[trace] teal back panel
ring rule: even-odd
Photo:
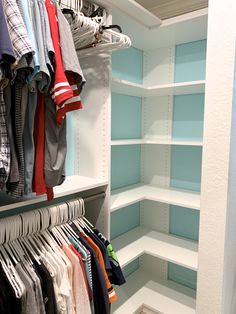
[[[171,205],[170,208],[170,217],[169,228],[169,232],[177,236],[181,236],[189,239],[192,240],[198,241],[199,233],[199,211],[193,209],[180,207],[178,206]]]
[[[174,97],[173,123],[172,130],[172,138],[176,140],[202,140],[203,136],[203,130],[204,108],[204,94],[193,94],[189,95],[179,95]]]
[[[118,139],[130,139],[141,138],[141,126],[142,104],[142,99],[138,97],[135,97],[116,93],[112,93],[112,128],[111,132],[112,132],[111,136],[113,140]]]
[[[124,267],[123,271],[125,278],[126,278],[135,271],[139,268],[139,259],[137,259],[135,260],[127,265],[127,266]]]
[[[180,146],[173,146],[171,150],[172,151],[171,162],[171,186],[174,187],[186,189],[191,190],[200,191],[201,175],[202,147]]]
[[[184,285],[193,289],[196,289],[197,275],[197,274],[195,271],[188,269],[185,268],[175,264],[169,263],[168,272],[168,279],[172,280]]]
[[[111,154],[111,190],[115,189],[138,183],[140,182],[140,161],[141,149],[140,145],[132,145],[128,146],[113,146]]]
[[[73,112],[68,112],[67,115],[67,147],[66,166],[66,175],[70,176],[75,174],[75,126],[73,116]]]
[[[197,80],[205,80],[206,56],[206,40],[200,40],[202,41],[197,41],[189,43],[182,44],[176,46],[175,59],[175,82],[181,82]]]
[[[111,239],[113,239],[130,230],[140,225],[140,205],[141,204],[138,203],[122,208],[114,212],[112,212],[111,217]]]
[[[191,95],[180,95],[174,97],[173,121],[172,138],[178,140],[201,140],[203,135],[204,107],[204,94],[195,94]],[[202,147],[173,146],[171,150],[171,186],[191,190],[200,191],[201,185]],[[176,46],[175,65],[175,82],[182,82],[205,79],[206,51],[206,40],[202,40]],[[170,206],[170,211],[169,232],[175,235],[198,241],[199,231],[199,212],[195,210],[176,206]],[[171,263],[169,263],[168,272],[168,278],[191,288],[196,289],[197,273],[193,271]]]
[[[117,51],[112,53],[112,73],[113,77],[130,81],[135,83],[142,84],[143,82],[143,51],[140,50],[133,47],[130,47],[130,48]]]

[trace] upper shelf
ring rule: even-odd
[[[203,146],[203,142],[202,141],[184,140],[177,140],[158,138],[144,138],[142,139],[132,139],[112,140],[111,142],[111,146],[117,146],[136,145],[148,144],[151,145],[169,145],[188,146]]]
[[[172,95],[195,94],[200,93],[204,93],[205,89],[205,80],[201,80],[188,82],[178,83],[166,84],[154,86],[146,86],[115,78],[112,78],[112,90],[113,92],[132,96],[147,97],[161,96]]]
[[[110,8],[114,7],[126,13],[130,17],[134,19],[145,27],[150,28],[154,27],[158,27],[162,22],[158,17],[150,12],[134,0],[129,0],[123,1],[125,0],[95,0],[96,3],[106,8]]]
[[[57,198],[81,192],[87,190],[103,186],[108,184],[107,180],[73,175],[75,176],[68,176],[63,184],[54,188],[54,197]],[[13,199],[9,197],[2,193],[2,197],[5,199],[1,201],[0,211],[4,211],[37,203],[42,202],[47,200],[46,196],[41,196],[35,197],[28,199],[19,200]]]
[[[127,35],[131,38],[132,44],[135,47],[145,51],[157,48],[175,46],[173,45],[205,39],[207,38],[207,31],[208,9],[203,9],[199,10],[176,17],[168,19],[163,22],[160,27],[155,27],[151,28],[145,27],[142,23],[138,22],[134,15],[133,19],[128,15],[132,14],[132,10],[128,11],[124,12],[119,10],[114,7],[112,12],[113,22],[114,24],[118,24],[122,26],[123,33]]]

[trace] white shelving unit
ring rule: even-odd
[[[150,200],[163,203],[180,206],[193,209],[200,210],[200,194],[195,192],[190,192],[188,191],[169,188],[161,188],[149,185],[134,185],[132,186],[116,190],[113,191],[111,197],[111,212],[138,202],[145,200]]]
[[[178,95],[191,94],[200,93],[204,93],[205,89],[205,81],[203,80],[188,82],[179,83],[165,84],[153,86],[147,86],[130,82],[128,81],[115,78],[112,78],[112,91],[116,93],[126,94],[127,95],[141,97],[154,97],[172,95],[170,96]]]
[[[141,144],[158,145],[171,145],[190,146],[203,146],[203,142],[201,141],[183,141],[167,139],[129,139],[125,140],[112,140],[111,142],[111,146],[133,145]]]
[[[197,271],[198,246],[196,242],[185,240],[181,238],[155,231],[149,230],[143,227],[138,227],[128,232],[113,240],[113,246],[117,253],[118,258],[121,265],[123,267],[144,254],[148,254],[167,261],[172,262],[181,266]]]
[[[182,215],[185,208],[191,215],[192,210],[201,211],[200,193],[187,190],[171,188],[172,164],[174,153],[183,149],[183,153],[188,154],[190,148],[183,148],[192,146],[194,154],[205,144],[203,140],[193,140],[186,129],[186,139],[178,140],[172,138],[173,128],[179,128],[182,121],[180,117],[173,119],[176,113],[174,105],[174,96],[182,95],[201,94],[205,93],[206,81],[192,79],[179,83],[174,83],[175,77],[176,44],[189,43],[207,38],[207,9],[200,10],[164,21],[158,28],[152,29],[144,27],[137,19],[128,17],[124,10],[117,10],[118,5],[113,4],[113,16],[115,21],[120,23],[124,32],[128,34],[132,40],[133,46],[144,51],[143,58],[143,84],[138,84],[122,79],[113,77],[111,83],[111,89],[114,93],[138,97],[142,97],[141,138],[119,139],[110,141],[111,147],[135,145],[140,145],[140,184],[126,187],[112,191],[110,203],[110,213],[139,202],[140,214],[140,226],[124,233],[112,241],[122,267],[134,267],[130,263],[139,259],[139,270],[129,275],[125,286],[118,289],[119,302],[113,306],[113,313],[146,313],[145,308],[149,309],[151,313],[175,314],[196,313],[196,302],[194,290],[168,281],[168,262],[175,264],[193,271],[198,271],[198,246],[197,242],[171,235],[170,225],[171,205],[183,207],[179,209]],[[188,120],[187,114],[184,121],[187,130],[189,121],[198,124],[198,117]],[[127,148],[122,148],[113,152],[121,152]],[[177,149],[172,146],[185,146]],[[128,7],[125,2],[122,7]],[[177,214],[179,208],[174,208]],[[133,118],[130,116],[130,124]],[[151,274],[144,272],[149,270]]]
[[[118,302],[113,305],[113,314],[141,313],[142,309],[146,308],[150,310],[150,313],[157,313],[174,314],[194,314],[196,313],[195,309],[196,305],[195,295],[192,289],[187,288],[168,280],[166,281],[158,279],[158,282],[154,280],[154,275],[141,270],[136,270],[133,274],[129,276],[127,282],[124,287],[116,288],[119,296]]]

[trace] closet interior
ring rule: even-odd
[[[87,33],[79,37],[71,15],[71,28],[78,57],[86,82],[81,92],[82,110],[68,112],[66,118],[67,144],[66,167],[66,178],[64,183],[54,187],[54,200],[48,202],[45,195],[30,194],[18,199],[11,198],[4,190],[0,192],[0,237],[3,237],[4,218],[45,208],[56,208],[59,204],[82,198],[93,198],[85,204],[85,217],[111,241],[126,279],[125,285],[114,287],[119,300],[111,304],[111,314],[151,314],[155,313],[178,314],[208,313],[231,314],[231,312],[219,312],[218,301],[222,291],[234,291],[223,287],[221,272],[225,266],[220,249],[227,253],[223,237],[216,246],[215,258],[206,258],[206,239],[211,238],[206,229],[214,230],[213,218],[209,213],[219,204],[223,218],[233,222],[227,215],[228,206],[213,200],[213,194],[217,200],[217,188],[209,183],[210,174],[205,170],[211,166],[213,151],[210,147],[208,124],[217,128],[217,119],[213,122],[210,116],[215,109],[210,95],[206,103],[207,87],[213,80],[211,71],[216,63],[214,58],[209,59],[208,46],[213,47],[213,30],[221,16],[221,5],[212,4],[211,28],[209,32],[207,1],[197,1],[193,7],[163,7],[162,16],[158,16],[158,11],[152,12],[152,1],[130,0],[89,0],[69,2],[69,9],[81,10],[88,13],[100,6],[105,18],[90,24],[85,16],[78,14],[78,23],[89,28]],[[210,265],[209,261],[219,266],[218,291],[211,297],[203,277],[208,275],[206,265]],[[227,56],[231,67],[233,63],[232,33],[223,38],[230,48]],[[224,111],[223,105],[226,98],[222,99],[222,107],[217,103],[218,117],[226,116],[230,125],[232,112]],[[229,172],[226,168],[221,190],[228,196]],[[215,160],[217,177],[219,160],[227,167],[230,163],[228,155]],[[216,221],[222,234],[226,234],[226,221],[221,224],[219,211]],[[228,67],[225,71],[225,84],[231,82]],[[228,151],[228,143],[222,139],[222,150]],[[231,139],[231,130],[225,129],[224,136]],[[120,25],[122,33],[117,29],[105,29],[111,25],[116,28]],[[211,204],[205,200],[209,188]],[[68,1],[59,4],[68,10]],[[217,83],[216,94],[223,84]],[[92,38],[86,39],[86,34],[93,34]],[[206,68],[211,75],[206,79]],[[227,100],[231,96],[228,88]],[[217,145],[216,156],[220,155]],[[211,41],[209,46],[209,33]]]

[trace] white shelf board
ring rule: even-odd
[[[168,204],[173,205],[200,210],[200,194],[196,192],[189,192],[189,191],[170,188],[164,188],[156,187],[149,185],[134,185],[125,188],[114,190],[112,191],[111,200],[111,212],[138,202],[145,200],[150,200]]]
[[[205,80],[202,80],[186,82],[167,84],[160,85],[154,86],[146,86],[139,84],[133,83],[122,79],[112,78],[112,91],[116,93],[124,94],[132,96],[147,97],[161,96],[172,95],[182,95],[187,94],[204,93],[205,89]]]
[[[160,145],[172,145],[191,146],[203,146],[203,142],[201,141],[184,141],[182,140],[180,141],[168,139],[154,139],[149,138],[151,139],[136,139],[118,140],[112,140],[111,142],[111,146],[131,145],[143,144]]]
[[[113,7],[115,7],[126,13],[130,17],[134,19],[138,22],[142,24],[144,26],[148,28],[157,27],[162,23],[161,19],[160,19],[138,3],[134,0],[125,0],[127,1],[121,0],[95,0],[94,2],[106,8]]]
[[[81,192],[87,190],[106,185],[109,184],[107,180],[88,177],[73,175],[75,176],[68,176],[63,184],[54,188],[54,197],[57,198]],[[25,198],[22,200],[18,200],[11,198],[7,196],[2,193],[1,197],[4,197],[3,201],[1,202],[0,211],[4,211],[13,209],[19,207],[26,206],[48,200],[45,195],[41,196],[35,196],[31,198]]]
[[[207,31],[208,9],[202,9],[163,21],[160,27],[148,28],[139,23],[135,18],[131,19],[128,12],[124,12],[114,7],[112,13],[113,19],[113,23],[121,25],[123,33],[128,35],[131,38],[132,44],[135,47],[145,51],[162,47],[169,47],[178,44],[200,40],[207,38]]]
[[[143,227],[138,227],[118,237],[112,241],[113,246],[117,254],[120,264],[122,268],[129,264],[131,262],[139,257],[144,254],[152,255],[152,256],[168,261],[195,271],[197,271],[198,265],[198,244],[192,241],[183,239],[172,235],[166,234],[159,232],[150,230]]]
[[[137,311],[143,307],[146,307],[154,312],[169,314],[196,314],[196,298],[194,290],[183,286],[169,280],[166,281],[158,279],[158,281],[154,281],[152,275],[144,272],[140,269],[130,275],[127,279],[127,283],[125,285],[116,288],[118,299],[112,306],[112,313],[115,314],[140,313]]]

